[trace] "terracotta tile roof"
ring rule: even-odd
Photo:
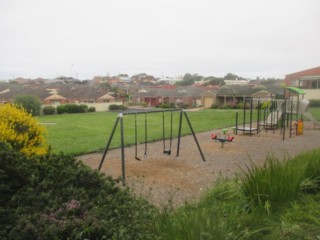
[[[307,76],[320,75],[320,67],[317,67],[313,68],[297,72],[289,74],[286,75],[284,80],[287,86],[288,86],[292,85],[289,83],[294,80],[298,80],[300,77]]]

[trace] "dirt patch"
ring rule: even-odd
[[[143,160],[139,161],[135,160],[135,156],[134,147],[125,148],[125,157],[126,183],[136,195],[142,196],[157,206],[164,205],[171,201],[176,207],[187,202],[197,200],[206,189],[211,188],[219,177],[233,177],[242,168],[248,165],[252,162],[256,164],[262,164],[265,160],[266,156],[271,155],[281,158],[293,156],[306,151],[320,147],[320,130],[314,130],[311,123],[305,122],[303,135],[289,137],[288,132],[284,142],[280,130],[273,131],[262,131],[258,134],[254,134],[250,136],[240,133],[235,137],[235,141],[227,144],[222,148],[220,143],[210,139],[210,134],[215,132],[219,134],[219,130],[201,133],[196,135],[206,161],[203,162],[193,136],[188,136],[181,138],[179,157],[176,157],[177,140],[173,140],[172,153],[170,156],[163,154],[163,146],[162,142],[156,142],[148,144],[147,158],[144,158],[144,145],[139,146],[138,155]],[[115,178],[121,176],[121,152],[119,148],[115,150],[110,150],[107,155],[101,171]],[[77,157],[82,161],[93,169],[97,169],[102,157],[102,153],[95,153]]]

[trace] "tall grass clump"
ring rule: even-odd
[[[244,193],[252,204],[257,205],[264,208],[268,211],[278,206],[285,204],[290,201],[296,199],[302,191],[308,191],[312,192],[320,190],[320,149],[298,155],[292,159],[280,160],[272,156],[267,157],[265,164],[262,166],[257,166],[253,164],[240,172],[240,177]]]
[[[289,164],[296,165],[302,169],[303,169],[303,173],[302,180],[300,184],[300,190],[312,193],[320,190],[320,149],[315,149],[317,150],[310,151],[306,153],[304,153],[295,157]]]
[[[213,239],[217,240],[221,239],[225,240],[232,239],[258,239],[262,231],[264,230],[261,223],[264,219],[249,211],[243,203],[244,198],[238,181],[224,180],[219,182],[216,186],[202,197],[199,203],[188,204],[172,212],[166,211],[162,214],[157,223],[157,229],[162,238],[168,240],[186,240],[201,239],[206,240]]]

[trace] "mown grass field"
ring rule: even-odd
[[[118,113],[110,112],[95,112],[97,113],[52,115],[42,116],[37,117],[40,123],[51,123],[43,125],[47,128],[47,138],[49,143],[52,147],[54,153],[61,152],[75,154],[81,154],[100,151],[105,148],[107,142],[114,126]],[[236,111],[239,115],[239,125],[243,122],[243,110],[225,110],[211,109],[192,112],[187,112],[192,126],[195,132],[211,131],[210,130],[234,126],[236,121]],[[125,146],[134,144],[135,140],[135,116],[137,119],[137,134],[138,142],[145,142],[145,114],[138,114],[137,116],[133,115],[126,115],[123,117],[125,140]],[[163,117],[162,113],[147,114],[147,141],[150,142],[161,139],[163,135]],[[173,112],[172,131],[174,137],[178,136],[179,118],[179,112]],[[170,112],[165,112],[165,134],[166,138],[170,137],[171,131],[171,117]],[[120,147],[120,125],[117,126],[110,148]],[[183,115],[181,135],[186,135],[191,134],[189,126]],[[320,108],[310,108],[309,111],[313,114],[316,119],[320,119]],[[249,110],[246,113],[246,122],[249,122]],[[253,111],[253,121],[256,121],[256,111]]]
[[[74,114],[50,115],[38,117],[39,122],[44,124],[47,129],[47,138],[49,143],[52,147],[54,153],[62,152],[66,153],[79,154],[94,152],[104,149],[117,119],[118,113],[106,112],[96,112],[98,113]],[[187,112],[188,117],[195,132],[200,132],[227,127],[235,125],[236,117],[236,110],[202,110],[194,112]],[[135,143],[135,116],[137,119],[137,134],[138,142],[145,142],[145,114],[137,114],[137,116],[133,115],[127,115],[123,116],[123,120],[125,145],[130,145]],[[162,138],[163,134],[163,117],[162,113],[147,113],[147,141],[151,142]],[[172,131],[174,137],[178,136],[178,132],[180,112],[173,112],[172,119]],[[170,137],[171,131],[171,112],[165,112],[165,138]],[[119,123],[110,147],[113,148],[120,146],[120,125]],[[183,115],[181,135],[191,134],[191,131],[184,115]],[[243,113],[240,109],[239,115],[240,122],[242,122]]]

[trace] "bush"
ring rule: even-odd
[[[218,109],[219,107],[220,106],[216,103],[214,104],[212,104],[210,108],[211,109]]]
[[[320,100],[318,99],[311,99],[309,105],[309,107],[320,107]]]
[[[127,110],[127,107],[123,105],[122,105],[113,104],[109,105],[109,110]]]
[[[37,154],[43,154],[47,153],[48,149],[44,136],[45,129],[41,126],[38,123],[33,117],[22,108],[14,105],[7,104],[3,105],[0,105],[0,141],[8,143],[12,148],[23,153],[28,155]]]
[[[87,112],[88,108],[88,106],[83,104],[79,105],[75,104],[63,104],[65,105],[61,105],[57,106],[57,112],[58,114],[69,113],[83,113]]]
[[[96,112],[96,108],[92,106],[88,108],[88,112]]]
[[[169,104],[162,104],[158,106],[160,107],[159,108],[167,109],[171,107],[170,106]]]
[[[40,115],[41,105],[41,101],[37,97],[30,95],[22,95],[24,96],[19,96],[15,98],[14,103],[23,107],[28,113],[32,114],[32,116],[36,116]]]
[[[45,106],[42,111],[44,115],[51,115],[55,114],[56,110],[56,108],[52,106]]]
[[[5,144],[0,143],[0,157],[1,161],[0,170],[0,209],[1,215],[6,217],[0,218],[0,239],[104,239],[155,239],[153,225],[155,213],[155,209],[144,201],[132,197],[127,189],[120,189],[112,179],[88,168],[71,156],[63,155],[48,155],[41,157],[29,158],[13,150]]]

